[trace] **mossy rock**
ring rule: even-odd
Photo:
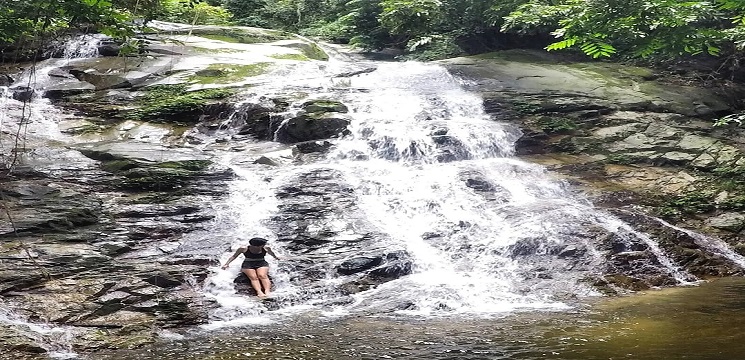
[[[306,112],[311,114],[316,113],[326,113],[330,112],[345,113],[349,112],[347,106],[338,101],[330,100],[314,100],[303,103],[302,107]]]
[[[144,94],[135,103],[140,107],[128,114],[126,118],[132,120],[146,120],[154,122],[168,122],[182,124],[196,123],[205,112],[206,108],[219,100],[229,97],[236,92],[231,89],[208,89],[193,91],[187,91],[187,84],[161,85],[148,88]]]
[[[198,26],[190,29],[178,30],[174,32],[190,33],[194,35],[210,39],[232,43],[254,44],[257,43],[267,43],[281,40],[294,39],[293,35],[289,33],[281,31],[265,29],[244,27],[230,27],[208,26]]]
[[[328,54],[319,46],[317,44],[301,41],[292,42],[283,44],[280,45],[282,46],[299,50],[304,56],[312,60],[327,61],[329,58]]]
[[[306,61],[309,61],[310,59],[309,57],[303,54],[274,54],[269,56],[272,58],[284,60]]]
[[[130,170],[123,174],[124,178],[118,185],[119,189],[134,191],[174,191],[182,188],[193,178],[197,175],[195,172],[179,169],[157,168],[136,168]]]
[[[260,75],[267,72],[271,64],[267,62],[243,65],[218,63],[210,65],[205,69],[197,71],[194,75],[189,78],[190,82],[201,84],[221,84],[239,82],[244,81],[246,78]]]
[[[207,169],[213,163],[208,160],[183,160],[181,161],[170,161],[161,163],[154,165],[161,168],[172,169],[184,170],[191,171],[203,171]]]
[[[142,164],[137,161],[129,159],[114,159],[116,160],[106,161],[101,164],[101,169],[108,172],[112,173],[116,173],[133,169],[141,166]]]
[[[153,195],[152,199],[143,199],[143,203],[157,202],[167,196],[166,193],[171,193],[181,189],[195,178],[204,174],[212,162],[208,160],[193,160],[171,161],[154,164],[146,164],[130,160],[118,160],[110,162],[109,168],[119,168],[119,172],[124,176],[124,180],[118,184],[119,189],[134,191],[160,191],[162,196]]]

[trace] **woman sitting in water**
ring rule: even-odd
[[[261,238],[250,238],[248,247],[239,247],[236,251],[227,261],[222,267],[222,269],[227,269],[229,264],[241,254],[243,254],[245,258],[241,266],[241,270],[249,279],[252,287],[257,293],[258,297],[264,298],[270,295],[271,287],[271,282],[268,277],[269,264],[264,258],[267,253],[276,259],[280,260],[268,246],[265,246],[268,240]]]

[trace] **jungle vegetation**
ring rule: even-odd
[[[43,36],[72,30],[91,29],[122,39],[131,38],[149,20],[154,19],[199,24],[230,24],[276,28],[370,49],[398,48],[422,58],[435,58],[526,45],[553,50],[574,49],[594,58],[620,57],[624,58],[675,57],[687,55],[702,55],[731,57],[730,67],[738,65],[739,55],[745,46],[745,0],[463,0],[5,0],[0,5],[0,42],[7,46]]]

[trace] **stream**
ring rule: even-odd
[[[701,359],[724,360],[741,359],[745,350],[745,280],[732,278],[705,283],[699,286],[667,289],[626,297],[593,301],[566,312],[523,312],[487,319],[462,317],[452,318],[394,318],[383,316],[353,317],[340,320],[325,320],[314,318],[300,318],[275,326],[251,326],[222,331],[196,332],[185,339],[164,340],[156,345],[137,350],[96,355],[95,359],[120,359],[125,360],[146,358],[163,359],[359,359],[594,359]]]

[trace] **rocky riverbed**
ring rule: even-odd
[[[390,237],[360,209],[362,193],[332,164],[318,162],[333,155],[340,139],[356,136],[354,115],[364,111],[345,102],[349,94],[365,94],[369,88],[350,86],[351,80],[384,70],[356,55],[328,48],[332,59],[317,44],[292,35],[260,29],[164,26],[161,34],[147,35],[150,52],[142,57],[100,57],[46,61],[43,74],[33,87],[18,86],[24,74],[8,74],[15,82],[2,102],[2,191],[5,216],[0,223],[0,303],[2,311],[0,347],[17,353],[42,353],[55,350],[55,341],[37,339],[21,324],[46,323],[65,327],[77,335],[64,345],[83,352],[142,346],[157,339],[160,329],[181,328],[207,323],[218,304],[203,291],[219,260],[236,241],[215,230],[237,176],[235,164],[224,159],[240,157],[239,167],[266,183],[283,171],[287,181],[271,189],[277,207],[264,224],[286,251],[310,256],[281,267],[307,290],[269,306],[304,303],[323,294],[330,304],[352,304],[355,295],[416,272],[416,258],[407,250],[382,246]],[[745,164],[739,127],[713,127],[713,119],[733,111],[729,99],[715,90],[665,83],[650,69],[600,63],[566,63],[543,53],[510,51],[439,62],[452,73],[464,79],[464,89],[481,94],[487,116],[520,129],[515,151],[520,158],[543,165],[597,205],[648,237],[628,237],[593,224],[570,230],[562,243],[546,243],[542,239],[522,238],[505,247],[503,254],[525,266],[518,292],[528,293],[551,282],[571,282],[556,298],[567,299],[579,297],[573,284],[577,278],[591,290],[610,295],[676,284],[682,281],[660,264],[658,248],[691,280],[742,274],[745,187],[738,178]],[[372,153],[392,162],[416,157],[420,144],[399,145],[385,139],[368,141],[371,152],[344,152],[343,160],[367,161]],[[440,164],[468,160],[476,156],[444,128],[435,126],[429,137]],[[510,201],[506,191],[480,172],[459,172],[459,181],[489,204],[486,209]],[[426,241],[455,238],[474,226],[462,221],[420,235]],[[269,82],[280,84],[281,90],[269,94],[251,90]],[[407,309],[413,305],[404,299],[390,303],[391,310]],[[691,229],[723,239],[728,246],[685,229]],[[293,166],[320,164],[308,171],[293,171]],[[463,245],[460,251],[477,251],[478,245]],[[327,285],[328,273],[342,280]],[[444,101],[434,93],[429,99],[433,104]],[[421,118],[442,116],[424,111]]]

